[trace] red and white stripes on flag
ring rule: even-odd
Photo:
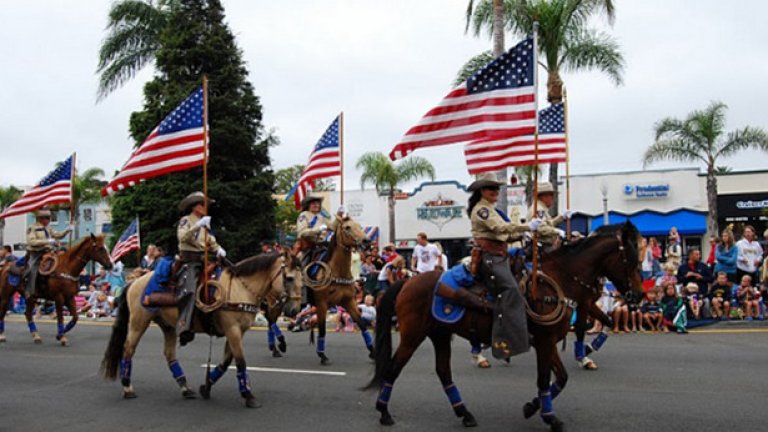
[[[74,176],[74,154],[73,154],[49,173],[35,186],[31,189],[23,193],[21,197],[6,208],[0,215],[0,219],[31,212],[47,205],[72,202],[72,179]]]
[[[308,193],[314,186],[315,180],[339,175],[342,175],[341,168],[340,125],[340,116],[337,116],[324,133],[314,148],[304,169],[297,183],[294,188],[294,201],[296,208],[300,208],[300,203]]]
[[[125,255],[132,251],[140,249],[139,217],[136,217],[123,233],[114,246],[111,254],[110,255],[113,262],[116,262]]]
[[[535,128],[536,112],[534,68],[536,64],[536,56],[532,37],[524,40],[474,74],[464,83],[452,91],[434,108],[428,112],[416,125],[409,129],[389,155],[392,160],[400,159],[417,149],[421,148],[473,141],[483,139],[500,139],[533,134]]]
[[[204,164],[207,151],[204,123],[204,100],[203,89],[201,86],[168,115],[149,135],[139,148],[135,150],[118,174],[100,191],[103,197],[147,179],[174,172],[193,168]]]

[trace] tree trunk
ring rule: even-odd
[[[714,163],[708,165],[707,170],[707,177],[706,184],[708,208],[707,223],[708,234],[711,236],[719,237],[717,202],[717,181]]]
[[[525,188],[525,193],[526,207],[530,207],[532,205],[533,201],[533,177],[529,174],[526,179]]]
[[[5,219],[0,219],[0,246],[1,248],[4,244],[4,233],[5,223]]]
[[[389,235],[389,242],[394,244],[396,236],[395,223],[395,206],[394,189],[392,189],[388,197],[388,213]]]
[[[500,57],[504,52],[504,7],[503,0],[493,0],[494,19],[493,24],[493,53],[494,57]],[[504,212],[508,211],[507,185],[509,180],[507,176],[508,173],[506,168],[496,171],[496,176],[497,180],[503,183],[500,189],[500,195],[497,206]]]
[[[552,104],[562,103],[563,99],[563,83],[557,69],[551,69],[549,72],[547,82],[547,100]],[[554,193],[556,198],[553,205],[550,209],[551,216],[556,216],[559,212],[559,205],[558,194],[559,190],[558,179],[559,163],[550,163],[549,168],[549,182],[553,185]]]

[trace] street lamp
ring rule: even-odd
[[[607,206],[608,198],[607,199],[608,191],[607,184],[603,181],[601,185],[601,189],[603,208],[603,225],[609,225],[608,204]]]

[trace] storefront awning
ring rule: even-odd
[[[609,223],[612,224],[622,223],[629,219],[640,231],[644,236],[660,236],[668,234],[671,227],[677,227],[679,233],[683,235],[700,235],[705,233],[707,228],[706,221],[706,212],[682,209],[668,213],[661,213],[648,210],[629,215],[613,212],[609,212]],[[603,225],[603,216],[594,216],[591,221],[591,229],[594,230]]]

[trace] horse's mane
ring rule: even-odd
[[[265,271],[271,268],[277,259],[279,259],[281,255],[274,253],[270,253],[268,254],[262,254],[251,257],[236,263],[231,269],[232,274],[235,276],[249,276],[259,272]]]
[[[581,240],[567,244],[562,245],[561,247],[550,253],[551,257],[571,256],[580,254],[591,248],[597,243],[607,238],[615,238],[617,233],[621,233],[623,240],[629,242],[633,245],[636,243],[636,238],[639,232],[633,224],[629,223],[623,223],[619,224],[605,225],[596,229],[587,237]]]
[[[68,259],[72,257],[77,255],[84,246],[85,248],[87,241],[91,241],[90,236],[86,236],[80,241],[66,251],[64,254]],[[104,234],[99,234],[98,236],[94,236],[97,241],[104,238]]]

